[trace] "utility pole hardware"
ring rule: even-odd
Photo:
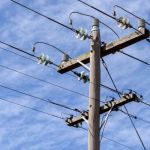
[[[142,29],[140,26],[139,31],[141,32],[137,32],[137,31],[130,34],[117,40],[110,43],[106,44],[106,46],[102,46],[101,49],[101,57],[102,57],[106,56],[110,54],[114,54],[115,52],[119,51],[124,48],[136,43],[149,37],[149,30],[146,29],[142,27]],[[76,68],[80,67],[82,65],[80,64],[75,60],[79,60],[85,64],[89,63],[90,61],[90,52],[88,52],[78,57],[66,62],[65,63],[60,65],[58,69],[58,72],[61,73],[65,73]]]

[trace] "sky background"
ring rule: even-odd
[[[21,107],[0,100],[0,150],[7,150],[82,150],[87,150],[87,131],[78,128],[68,127],[64,121],[50,116]],[[38,97],[51,100],[68,106],[72,108],[77,108],[81,110],[86,110],[88,105],[88,98],[89,83],[84,84],[75,78],[67,74],[59,74],[55,69],[39,65],[35,62],[19,56],[20,55],[31,58],[24,54],[2,44],[0,44],[0,84],[17,90],[28,93]],[[1,23],[0,28],[0,40],[32,53],[33,44],[38,41],[43,41],[53,45],[67,52],[71,57],[75,57],[89,51],[89,40],[81,41],[75,38],[74,33],[63,27],[41,17],[13,3],[9,0],[0,0],[0,19]],[[149,76],[150,70],[149,66],[145,65],[119,53],[115,53],[104,58],[115,82],[120,91],[128,89],[132,89],[143,95],[145,101],[150,103],[149,94],[149,90],[150,80]],[[28,6],[69,26],[68,16],[70,12],[77,11],[90,14],[98,18],[111,27],[122,37],[135,31],[131,29],[123,30],[117,27],[116,22],[74,0],[33,0],[29,1],[25,0],[19,0],[17,1]],[[127,150],[128,148],[111,141],[107,139],[112,139],[126,145],[135,150],[142,150],[141,144],[127,116],[120,112],[113,112],[109,119],[104,133],[104,137],[101,143],[101,149],[110,150]],[[0,87],[0,98],[1,98],[60,116],[65,118],[70,116],[67,114],[80,115],[73,112],[22,94]],[[131,0],[122,1],[116,0],[102,1],[94,0],[87,0],[85,1],[112,15],[112,7],[117,4],[142,17],[149,21],[150,19],[150,7],[149,0]],[[150,62],[150,46],[145,40],[122,50],[145,61]],[[126,106],[130,113],[150,122],[150,108],[140,103],[131,103]],[[139,120],[133,120],[147,149],[150,149],[149,139],[150,135],[150,124],[144,122]],[[61,55],[54,49],[45,45],[38,45],[36,50],[36,55],[43,53],[48,54],[55,63],[61,64]],[[84,27],[90,33],[92,19],[78,15],[72,15],[75,28]],[[58,85],[83,94],[87,96],[79,95],[31,78],[5,68],[8,67]],[[103,25],[100,26],[101,36],[101,40],[107,43],[117,39],[114,33]],[[112,87],[113,86],[105,70],[102,65],[101,69],[102,79],[102,83]],[[137,27],[137,19],[117,8],[117,15],[129,17],[133,26]],[[119,97],[115,94],[103,88],[101,90],[101,100],[105,101],[107,96]],[[76,71],[82,71],[84,68],[80,68]],[[86,124],[82,125],[87,128]],[[8,51],[1,48],[6,48]],[[19,54],[17,55],[11,52]]]

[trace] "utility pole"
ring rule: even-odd
[[[81,66],[82,66],[82,63],[85,64],[90,63],[90,77],[89,98],[89,109],[81,114],[80,116],[76,117],[71,116],[70,118],[67,118],[66,122],[69,126],[78,127],[83,121],[87,121],[88,120],[88,150],[100,150],[100,136],[99,132],[100,122],[100,114],[108,112],[112,107],[112,105],[114,110],[115,110],[119,107],[128,103],[132,101],[134,101],[138,102],[138,97],[136,94],[130,93],[126,95],[122,95],[122,99],[109,103],[113,105],[104,104],[101,108],[100,103],[100,76],[101,78],[100,71],[100,58],[104,57],[108,55],[113,54],[118,51],[131,45],[136,43],[149,37],[149,30],[145,28],[144,24],[140,22],[139,29],[138,27],[139,32],[134,32],[126,36],[116,40],[112,42],[102,46],[101,44],[99,26],[99,20],[95,18],[93,21],[90,42],[90,52],[88,52],[82,55],[65,62],[59,66],[58,71],[60,73],[65,73]]]
[[[100,51],[101,47],[99,26],[99,21],[98,19],[94,19],[93,22],[91,35],[90,48],[91,48],[90,55],[90,76],[89,95],[89,111],[88,130],[88,150],[99,150],[100,148],[99,133],[100,119],[99,115],[100,97],[100,86],[96,83],[100,83]]]

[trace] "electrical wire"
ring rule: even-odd
[[[139,19],[144,19],[134,14],[133,13],[118,5],[115,5],[113,6],[113,10],[115,11],[114,9],[115,9],[115,7],[121,8],[120,9],[124,10],[126,12]],[[146,21],[145,21],[146,24],[150,25],[150,23]],[[144,20],[145,20],[145,19]]]
[[[116,20],[116,18],[108,14],[101,10],[100,10],[89,4],[88,4],[85,2],[81,0],[76,0],[87,6],[92,8],[93,9],[97,10],[99,12],[115,20]]]
[[[138,58],[128,54],[122,51],[118,51],[121,53],[132,58],[145,64],[149,66],[150,66],[150,64],[149,63]]]
[[[12,53],[26,59],[33,61],[33,62],[37,63],[37,61],[28,57],[22,55],[12,51],[5,48],[0,47],[0,49],[1,49],[10,53]],[[51,66],[44,66],[50,68],[56,71],[57,71],[57,69]],[[76,76],[69,73],[66,73],[66,74],[75,78],[76,78]]]
[[[71,58],[68,54],[63,51],[55,46],[48,43],[41,41],[36,42],[34,43],[33,47],[34,49],[36,45],[39,44],[44,44],[49,46],[52,47],[57,50],[63,54],[67,55]]]
[[[1,49],[14,54],[29,60],[36,62],[36,61],[32,59],[19,54],[11,51],[7,49],[0,47]],[[101,86],[106,89],[116,93],[119,91],[114,90],[116,89],[111,88],[106,85],[98,83],[97,84],[97,85]],[[68,75],[72,77],[76,78],[76,76],[69,73],[65,73]],[[45,66],[53,69],[56,71],[57,71],[57,69],[52,67],[53,66]],[[89,81],[89,83],[95,84],[96,83],[93,83]],[[13,48],[18,50],[20,48]],[[75,73],[74,70],[73,73]],[[4,42],[3,41],[3,43],[4,43]],[[5,45],[6,45],[6,44],[5,43]],[[22,52],[22,51],[21,50],[21,52]],[[24,52],[23,51],[23,53],[24,53]],[[120,93],[121,95],[121,92]]]
[[[81,93],[67,88],[56,84],[45,80],[34,76],[30,75],[26,73],[24,73],[15,69],[5,66],[0,64],[0,68],[1,67],[8,70],[15,72],[19,74],[22,74],[23,75],[31,78],[42,82],[45,83],[47,83],[48,84],[59,88],[73,93],[76,94],[77,94],[84,97],[89,98],[88,96]]]
[[[52,117],[58,118],[64,120],[65,120],[65,118],[58,116],[47,112],[41,111],[43,110],[39,110],[35,108],[34,108],[24,105],[14,102],[13,102],[9,100],[3,99],[5,98],[0,98],[0,101],[5,101],[5,102],[13,104],[18,106],[23,107],[27,109],[29,109],[43,114],[48,115]]]
[[[0,41],[0,43],[1,43],[10,47],[17,50],[18,51],[22,52],[26,54],[35,58],[37,58],[35,55],[25,51],[21,49],[7,43],[2,41]]]
[[[58,21],[55,20],[43,14],[28,7],[20,3],[15,1],[16,0],[11,0],[11,1],[20,6],[33,12],[51,21],[56,23],[57,24],[58,24],[76,33],[78,33],[78,31],[69,27],[69,26],[63,24]]]
[[[144,150],[146,150],[146,148],[140,135],[131,117],[126,106],[124,105],[125,110],[128,116],[135,131],[141,143]],[[103,59],[103,63],[106,70],[112,82],[114,87],[115,87],[115,88],[117,92],[118,90],[113,79],[110,73],[104,60]],[[121,99],[121,94],[120,96],[119,91],[118,93],[118,95]]]
[[[102,123],[102,126],[100,127],[101,134],[100,135],[101,135],[100,137],[101,137],[100,142],[102,141],[102,140],[107,123],[112,111],[113,111],[114,105],[110,109],[109,112],[108,112],[106,117],[104,121],[104,123]],[[101,129],[103,130],[101,131]],[[102,129],[103,128],[103,129]]]
[[[150,107],[150,103],[148,103],[144,101],[139,101],[142,103]]]
[[[24,53],[37,59],[40,57],[35,56],[35,55],[25,51],[21,49],[11,45],[5,42],[1,41],[0,42],[1,43],[10,47]],[[51,64],[57,67],[60,67],[58,65],[52,62],[51,63]]]
[[[129,146],[119,142],[113,139],[109,138],[105,136],[102,137],[107,140],[115,143],[122,146],[127,148],[131,150],[136,150],[134,149],[131,147],[129,147]],[[78,127],[86,131],[89,131],[87,129],[83,127]]]
[[[129,114],[133,119],[145,122],[145,123],[150,124],[150,121],[144,120],[144,119],[139,117],[132,114]],[[118,109],[118,110],[127,115],[128,114],[124,111],[120,109]]]
[[[94,16],[83,13],[75,11],[74,11],[70,13],[69,18],[71,20],[72,20],[71,17],[71,15],[77,13],[75,14],[79,14],[85,16],[90,17],[94,19],[96,18]],[[99,24],[100,23],[107,27],[108,28],[119,38],[119,37],[115,30],[114,30],[109,26],[105,23],[99,20]],[[72,26],[73,26],[73,25],[72,24]]]
[[[99,9],[98,9],[95,7],[89,4],[88,4],[85,2],[81,0],[76,0],[78,1],[89,7],[92,7],[90,8],[94,9],[99,12],[114,20],[118,21],[116,22],[121,22],[122,23],[120,20],[115,17],[112,16]],[[129,23],[128,27],[133,29],[137,31],[138,33],[143,34],[143,33],[134,27],[130,24]]]
[[[70,110],[77,112],[76,109],[74,109],[59,103],[57,103],[49,99],[46,99],[35,96],[28,93],[23,92],[9,87],[7,86],[5,86],[0,83],[0,87],[2,87],[2,88],[10,90],[24,95],[37,99],[41,101],[43,101],[57,106]]]

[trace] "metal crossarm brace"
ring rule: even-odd
[[[107,102],[107,103],[100,107],[100,114],[101,114],[105,113],[109,111],[113,105],[114,105],[114,106],[113,110],[117,110],[117,108],[130,102],[134,101],[139,102],[139,98],[136,94],[132,93],[128,94],[126,94],[122,95],[122,98],[118,100],[115,100]],[[84,123],[83,115],[88,121],[88,111],[83,112],[80,116],[76,117],[71,117],[66,119],[66,122],[68,126],[71,126],[78,127],[80,123],[81,125],[83,121]]]
[[[102,46],[101,49],[101,57],[102,57],[106,56],[110,54],[114,54],[115,52],[119,51],[124,48],[136,43],[149,37],[149,30],[143,28],[138,31],[140,32],[135,32],[128,35],[124,37],[110,43],[106,44],[106,46]],[[61,73],[65,73],[81,66],[82,65],[78,63],[77,60],[81,61],[82,63],[86,64],[90,62],[90,52],[88,52],[78,57],[68,61],[67,62],[60,65],[58,69],[58,72]]]

